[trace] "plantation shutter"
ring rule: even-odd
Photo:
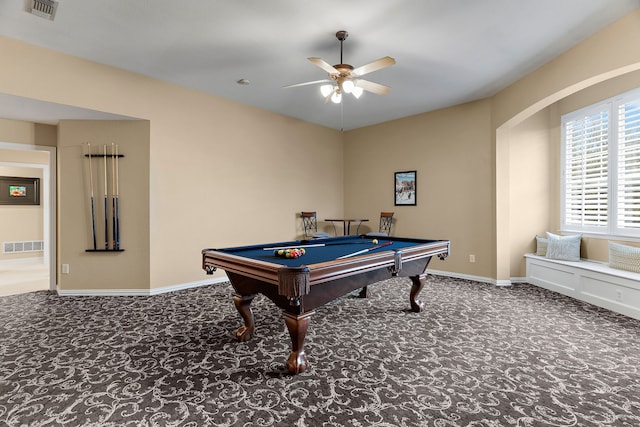
[[[604,231],[608,226],[608,206],[609,202],[608,185],[609,114],[609,109],[605,106],[564,123],[564,165],[563,214],[563,228],[571,229],[590,230],[600,232]]]
[[[633,229],[640,230],[640,99],[620,105],[618,109],[618,160],[617,183],[617,221],[616,228],[621,229]]]

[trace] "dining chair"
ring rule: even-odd
[[[380,213],[379,232],[371,232],[367,233],[367,236],[388,236],[391,234],[391,230],[394,212],[386,212],[384,211]]]
[[[328,238],[329,234],[325,232],[318,232],[317,225],[317,217],[316,212],[302,211],[301,214],[303,225],[305,238],[309,239]]]

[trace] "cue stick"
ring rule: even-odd
[[[91,147],[90,143],[87,143],[88,147],[89,171],[90,176],[91,206],[91,217],[92,223],[93,245],[93,249],[95,250],[97,249],[96,238],[96,228],[95,219],[94,200],[93,180],[92,175],[92,164]]]
[[[267,248],[263,248],[263,250],[273,250],[286,249],[301,248],[316,247],[333,246],[344,245],[363,244],[367,244],[371,243],[367,241],[366,242],[358,241],[356,242],[339,242],[333,243],[311,244],[305,244],[301,245],[273,247]]]
[[[111,173],[112,179],[112,231],[113,245],[113,249],[116,249],[116,240],[117,236],[116,221],[116,216],[115,193],[115,187],[116,189],[115,180],[115,146],[113,142],[111,148],[111,159],[112,175]]]
[[[104,235],[105,241],[105,249],[109,249],[108,231],[109,227],[108,226],[108,196],[107,163],[107,146],[108,145],[104,144],[103,158],[104,174],[104,223],[105,237]]]
[[[379,245],[374,246],[370,248],[362,250],[352,253],[335,258],[337,259],[342,259],[350,257],[364,253],[380,248],[386,246],[391,245],[393,242],[390,241]]]
[[[263,250],[273,250],[288,249],[299,248],[318,247],[322,247],[326,245],[324,244],[309,244],[307,245],[289,246],[273,247],[267,248],[263,248]]]
[[[120,248],[120,233],[119,210],[119,181],[118,148],[118,144],[115,144],[115,185],[116,183],[115,192],[115,211],[114,215],[115,219],[115,232],[116,230],[115,239],[115,245],[114,249],[119,250]]]

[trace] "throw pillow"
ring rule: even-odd
[[[561,236],[547,232],[548,245],[547,250],[546,257],[550,259],[573,261],[580,261],[580,253],[581,235]]]
[[[546,238],[539,236],[536,235],[536,245],[537,243],[536,255],[541,256],[546,256],[548,244],[548,240]]]
[[[634,272],[640,272],[640,248],[611,242],[609,242],[609,267]]]

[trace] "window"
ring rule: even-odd
[[[640,90],[635,90],[600,104],[594,105],[562,116],[562,208],[561,230],[568,231],[616,236],[640,237]]]

